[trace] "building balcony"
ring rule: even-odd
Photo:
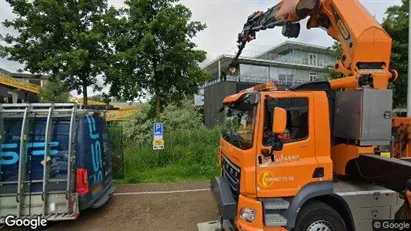
[[[296,84],[300,84],[305,83],[310,81],[308,80],[274,80],[268,77],[263,77],[249,76],[239,75],[237,76],[227,76],[225,80],[225,82],[238,82],[257,83],[263,83],[272,81],[273,82],[277,85],[286,87],[289,86]],[[204,88],[221,82],[223,81],[217,78],[204,84],[201,88]]]

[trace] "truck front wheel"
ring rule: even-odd
[[[347,231],[346,226],[343,219],[341,217],[336,211],[326,204],[319,201],[313,201],[302,207],[301,211],[297,217],[296,226],[294,230],[297,231]]]

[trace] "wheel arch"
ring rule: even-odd
[[[355,230],[354,222],[351,211],[348,205],[342,197],[334,193],[333,183],[330,181],[328,182],[320,182],[310,183],[303,187],[296,196],[291,199],[289,209],[284,213],[284,217],[287,219],[287,223],[286,227],[290,228],[294,228],[296,223],[297,217],[303,206],[310,202],[314,200],[320,201],[328,205],[338,213],[343,219],[345,223],[348,230],[353,231]]]
[[[302,206],[307,202],[312,199],[319,197],[333,194],[333,185],[332,181],[325,181],[323,182],[318,182],[310,183],[306,185],[302,188],[300,190],[296,196],[290,199],[290,205],[283,215],[287,219],[287,223],[286,227],[290,228],[294,228],[297,218],[297,216],[300,211]]]

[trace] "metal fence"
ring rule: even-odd
[[[111,124],[108,128],[112,150],[112,155],[111,153],[112,160],[113,178],[116,179],[123,179],[124,177],[124,160],[123,139],[123,130],[121,126],[115,124]]]

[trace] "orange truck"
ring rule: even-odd
[[[357,0],[284,0],[265,12],[256,12],[249,17],[239,37],[239,51],[230,68],[231,73],[238,70],[237,60],[246,43],[254,39],[257,31],[282,26],[284,36],[297,37],[300,30],[299,20],[309,17],[307,28],[323,28],[342,45],[344,52],[342,59],[336,63],[335,70],[343,74],[343,78],[321,82],[311,82],[281,91],[272,83],[266,83],[227,97],[223,103],[225,116],[224,129],[220,142],[218,157],[222,174],[211,181],[211,189],[218,206],[218,228],[221,229],[225,220],[230,221],[239,230],[253,231],[268,230],[332,230],[336,231],[353,230],[372,230],[378,226],[375,220],[392,219],[410,220],[411,165],[408,144],[410,118],[392,118],[392,90],[388,89],[389,82],[395,81],[398,75],[395,70],[389,70],[392,39]]]

